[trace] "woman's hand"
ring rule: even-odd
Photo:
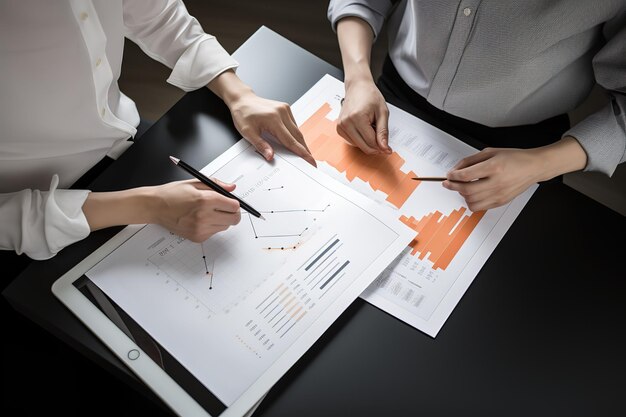
[[[548,180],[562,174],[583,169],[586,165],[587,161],[586,153],[575,138],[568,136],[550,145],[531,149],[515,149],[487,148],[473,155],[463,159],[447,174],[447,180],[442,183],[445,188],[459,192],[465,199],[469,209],[473,211],[485,210],[506,204],[530,187],[534,183]]]
[[[485,210],[503,205],[509,202],[539,180],[537,173],[538,163],[534,150],[487,148],[482,151],[461,160],[447,175],[448,179],[441,184],[447,189],[457,191],[463,196],[470,210],[475,211]]]
[[[213,235],[239,223],[241,218],[239,202],[223,196],[197,180],[186,180],[173,182],[157,186],[137,188],[113,192],[90,193],[82,207],[83,212],[92,231],[108,227],[122,225],[152,223],[159,224],[175,234],[196,242],[201,242]],[[228,191],[234,190],[234,184],[226,184],[215,180]]]
[[[358,147],[367,154],[392,153],[391,149],[388,144],[388,121],[389,111],[383,96],[371,79],[360,79],[346,82],[346,93],[340,113],[336,132],[350,144]]]
[[[316,163],[307,146],[303,136],[298,127],[294,117],[288,104],[267,99],[257,96],[250,87],[243,83],[231,69],[222,73],[208,84],[209,89],[219,96],[229,108],[236,128],[245,139],[249,141],[266,160],[271,161],[275,152],[272,147],[263,137],[263,133],[268,133],[279,141],[282,145],[314,166]]]
[[[251,91],[230,102],[229,106],[235,126],[245,139],[249,141],[269,162],[273,157],[274,152],[272,147],[262,136],[265,131],[278,140],[282,145],[314,166],[316,166],[316,162],[306,144],[304,137],[298,128],[294,117],[288,104],[259,97]]]
[[[367,154],[392,153],[391,149],[388,144],[388,118],[389,112],[384,98],[375,84],[370,68],[372,43],[374,39],[374,34],[369,23],[358,17],[349,16],[340,19],[337,25],[337,33],[345,76],[345,96],[338,120],[337,132],[350,144],[358,147]]]
[[[226,230],[230,227],[238,224],[241,219],[240,206],[238,201],[224,196],[214,191],[204,184],[195,180],[188,180],[169,183],[154,188],[154,195],[158,198],[152,208],[153,223],[159,224],[175,234],[196,242],[202,242],[215,234]],[[227,191],[232,192],[235,188],[235,184],[229,184],[213,179]]]

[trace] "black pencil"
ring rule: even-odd
[[[414,177],[413,180],[426,181],[443,181],[447,179],[446,177]]]
[[[170,156],[171,161],[176,165],[180,167],[199,180],[203,183],[211,188],[215,191],[226,197],[234,199],[239,202],[241,207],[251,214],[260,219],[265,220],[265,218],[260,213],[245,202],[233,194],[229,192],[213,181],[198,171],[188,164],[178,158]]]

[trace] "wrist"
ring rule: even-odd
[[[249,95],[254,95],[254,92],[251,87],[246,84],[237,76],[233,70],[230,69],[223,72],[211,81],[207,86],[210,90],[220,97],[230,109],[236,102]]]
[[[538,181],[546,181],[553,178],[567,173],[581,170],[585,168],[587,161],[587,157],[585,151],[575,138],[568,136],[552,144],[538,148],[533,150],[536,154],[539,165],[538,170]]]
[[[135,224],[142,224],[147,223],[156,224],[160,224],[160,219],[158,213],[162,212],[161,207],[166,204],[166,203],[158,191],[158,186],[146,186],[133,189],[133,194],[130,198],[129,203],[133,206],[137,216]]]
[[[374,79],[368,64],[362,63],[353,63],[348,65],[344,64],[344,70],[345,72],[344,81],[346,89],[348,89],[355,85],[364,84],[375,84]]]

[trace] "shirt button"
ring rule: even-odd
[[[81,12],[79,16],[80,20],[84,21],[88,18],[88,14],[85,12]]]
[[[101,64],[102,61],[99,57],[96,61],[95,65],[97,66],[95,67],[99,67]]]
[[[463,11],[463,13],[466,17],[470,15],[471,13],[471,9],[469,8],[464,8]]]

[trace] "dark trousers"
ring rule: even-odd
[[[382,73],[377,82],[378,87],[387,101],[392,104],[416,116],[479,149],[486,147],[531,148],[542,146],[558,141],[562,135],[570,126],[569,118],[567,114],[558,115],[534,124],[506,127],[490,127],[461,118],[450,114],[433,106],[406,84],[397,71],[388,55],[383,66]]]

